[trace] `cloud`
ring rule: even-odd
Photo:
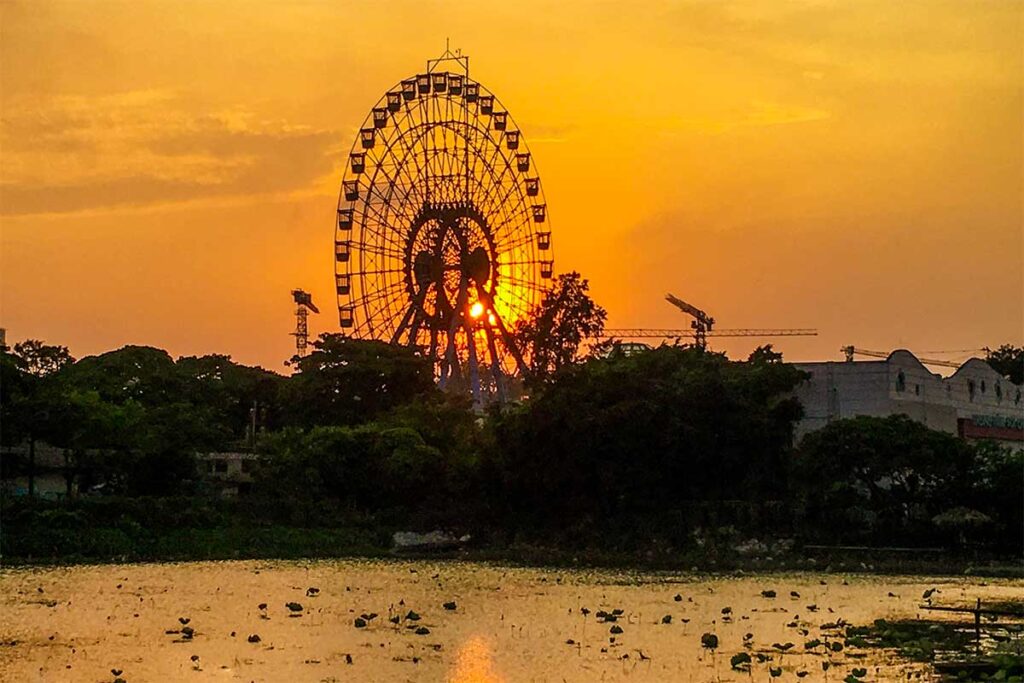
[[[681,117],[665,122],[667,128],[717,133],[726,132],[741,128],[773,126],[804,123],[828,119],[831,115],[829,111],[813,107],[765,101],[755,100],[739,111],[727,112],[706,117]]]
[[[282,193],[307,189],[332,169],[331,154],[340,136],[333,131],[294,125],[284,121],[260,121],[251,111],[237,110],[195,115],[184,110],[185,100],[172,92],[146,90],[92,97],[70,96],[17,98],[4,104],[0,143],[5,151],[0,189],[0,214],[9,215],[67,213]]]
[[[527,143],[558,143],[565,142],[570,139],[570,135],[576,126],[569,124],[548,124],[540,122],[525,122],[521,127]]]

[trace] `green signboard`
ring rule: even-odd
[[[974,415],[971,419],[974,424],[978,426],[1024,430],[1024,417],[991,415]]]

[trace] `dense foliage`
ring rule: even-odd
[[[1024,384],[1024,348],[1005,344],[995,349],[986,349],[986,361],[998,372],[1002,375],[1009,378],[1013,383],[1019,385]]]
[[[537,382],[542,382],[550,378],[561,369],[579,361],[585,342],[602,334],[608,313],[589,296],[589,282],[576,271],[558,276],[550,290],[546,292],[536,310],[530,315],[521,319],[516,325],[515,334],[526,351],[532,378]]]
[[[338,536],[324,536],[332,549],[379,547],[393,530],[442,528],[470,533],[495,547],[509,543],[632,552],[698,551],[708,558],[747,539],[791,537],[810,543],[926,546],[1020,554],[1024,512],[1024,457],[988,444],[972,445],[902,417],[841,419],[793,444],[793,429],[803,410],[791,393],[805,375],[765,346],[742,362],[699,349],[669,346],[626,355],[616,351],[584,358],[575,342],[552,346],[552,360],[523,402],[478,414],[467,400],[436,391],[430,364],[413,350],[324,334],[288,377],[235,363],[225,355],[173,359],[163,350],[135,346],[75,361],[62,348],[30,343],[0,353],[0,404],[4,444],[4,478],[32,473],[35,443],[59,448],[67,497],[56,504],[4,496],[3,553],[19,555],[53,554],[167,556],[169,534],[202,546],[201,556],[217,555],[217,538],[253,544],[251,551],[276,547],[260,529],[277,529],[282,539],[292,538],[286,529],[354,530],[351,543]],[[259,455],[250,493],[234,504],[215,501],[196,469],[197,452],[251,450]],[[585,295],[585,282],[569,278],[564,287]],[[595,325],[604,320],[584,305]]]
[[[781,499],[785,489],[785,466],[783,458],[791,444],[793,425],[802,413],[798,401],[786,396],[804,376],[791,366],[759,359],[745,363],[731,362],[723,355],[687,348],[664,346],[634,355],[614,354],[564,369],[543,393],[494,420],[494,466],[505,503],[504,524],[535,532],[557,532],[594,541],[611,527],[620,535],[642,540],[656,533],[679,545],[688,533],[685,511],[693,501],[760,501]]]
[[[296,361],[296,372],[288,382],[282,397],[290,423],[304,427],[354,424],[366,421],[383,412],[435,391],[432,365],[426,358],[413,349],[391,345],[384,342],[350,339],[338,334],[325,334],[311,344],[315,349],[307,356]]]
[[[794,492],[806,506],[804,513],[810,528],[817,530],[820,537],[838,541],[912,545],[958,543],[996,538],[1010,547],[1021,541],[1024,481],[1024,453],[1013,453],[986,443],[976,447],[950,434],[932,430],[900,414],[886,418],[862,417],[837,421],[807,435],[793,458]]]

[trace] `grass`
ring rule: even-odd
[[[242,527],[232,526],[217,528],[187,528],[156,531],[116,528],[94,528],[82,531],[36,530],[29,534],[5,534],[3,538],[3,564],[69,564],[104,562],[226,560],[231,559],[290,559],[346,557],[379,557],[388,554],[387,539],[359,528],[310,529],[281,526]]]

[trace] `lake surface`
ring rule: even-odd
[[[944,603],[1021,597],[1024,581],[805,574],[718,577],[684,574],[541,570],[456,562],[346,561],[287,562],[249,561],[0,569],[0,681],[113,681],[112,668],[126,681],[256,681],[267,682],[388,681],[505,682],[532,681],[769,681],[769,666],[783,669],[777,681],[824,681],[842,681],[853,667],[868,667],[867,681],[898,681],[928,671],[926,666],[904,662],[887,652],[846,650],[828,655],[805,653],[803,644],[810,639],[842,640],[840,631],[820,628],[829,622],[869,623],[876,618],[936,617],[919,609],[925,589],[939,588],[934,597]],[[731,670],[729,657],[743,651],[773,658],[753,665],[752,675]],[[701,647],[702,633],[714,633],[720,641],[715,652]],[[616,623],[600,623],[597,611],[623,610]],[[363,629],[355,626],[356,617],[377,613]],[[181,618],[194,633],[183,638]],[[776,598],[762,597],[764,590],[776,590]],[[795,643],[786,653],[772,647]],[[406,619],[411,610],[421,619]]]

